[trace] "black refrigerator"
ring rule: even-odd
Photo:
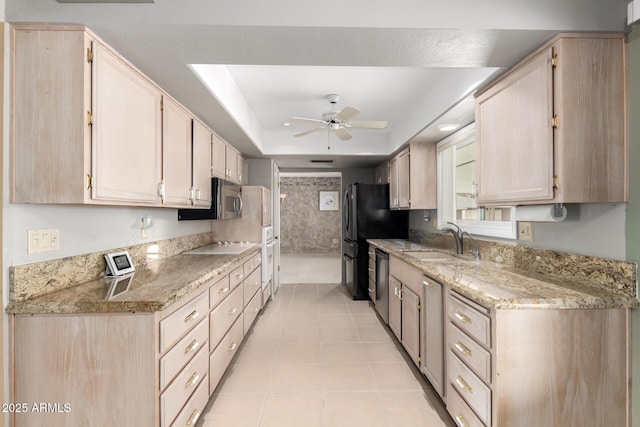
[[[406,239],[408,235],[408,211],[393,211],[389,209],[389,184],[378,185],[355,183],[349,183],[346,188],[343,201],[343,263],[345,274],[345,286],[355,300],[368,299],[368,263],[369,257],[367,239],[398,238]]]

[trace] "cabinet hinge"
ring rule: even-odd
[[[553,178],[553,189],[556,190],[559,188],[559,180],[557,175],[554,175]]]
[[[558,128],[559,126],[559,120],[558,115],[554,115],[552,118],[552,127],[554,128]]]
[[[557,67],[558,63],[558,56],[557,54],[553,54],[552,56],[551,63],[552,67]]]
[[[422,356],[418,357],[418,363],[421,364],[422,362],[422,357],[420,357]]]
[[[86,177],[86,187],[87,189],[91,189],[93,187],[92,176],[89,174],[87,174]]]
[[[93,123],[93,117],[91,113],[87,111],[86,116],[86,121],[88,125],[92,125]]]
[[[164,102],[162,99],[160,102],[160,110],[163,111],[164,109]]]
[[[87,62],[92,63],[93,61],[93,52],[91,48],[87,48]]]
[[[419,312],[421,309],[421,303],[418,303],[418,304],[417,308]]]

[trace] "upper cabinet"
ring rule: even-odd
[[[394,209],[436,209],[436,179],[437,173],[436,162],[437,156],[435,144],[413,143],[389,161],[390,207]]]
[[[569,34],[556,37],[478,95],[476,99],[476,120],[478,204],[591,203],[623,202],[627,200],[628,175],[626,137],[626,77],[625,36],[618,34]]]
[[[211,164],[219,155],[212,155],[213,133],[188,111],[86,28],[79,26],[13,25],[12,30],[12,71],[11,201],[15,203],[98,204],[135,206],[201,207],[211,205],[211,175],[215,176],[217,164]],[[233,150],[235,162],[229,170],[235,182],[240,182],[238,159],[239,153]],[[228,145],[222,141],[224,164]]]
[[[235,148],[218,136],[214,134],[213,138],[212,155],[212,167],[211,172],[212,176],[237,184],[244,185],[248,184],[248,163]]]
[[[387,184],[389,181],[389,161],[385,161],[376,167],[375,172],[375,183],[378,184]]]
[[[163,101],[163,184],[164,188],[163,195],[163,202],[169,206],[187,206],[192,205],[192,119],[188,112],[182,108],[174,101],[164,96]]]
[[[192,196],[194,206],[203,207],[207,207],[211,205],[212,199],[211,182],[213,133],[207,127],[197,120],[193,120],[193,191]]]
[[[235,183],[239,183],[240,179],[239,166],[239,154],[237,150],[230,145],[227,144],[225,147],[226,169],[226,179],[231,182]]]
[[[226,180],[228,178],[227,174],[226,161],[226,142],[217,135],[213,133],[212,148],[212,161],[211,176]]]
[[[248,177],[248,161],[244,156],[240,155],[238,156],[239,184],[242,185],[248,185],[249,180]]]

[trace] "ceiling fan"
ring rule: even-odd
[[[359,108],[346,106],[339,111],[334,111],[335,106],[340,99],[340,95],[334,94],[329,94],[326,97],[332,106],[332,111],[326,112],[322,115],[322,119],[317,119],[298,117],[293,117],[290,119],[301,121],[315,123],[317,127],[294,135],[294,137],[300,137],[325,129],[332,131],[342,140],[348,140],[353,137],[346,129],[350,128],[371,129],[384,129],[388,126],[386,121],[353,121],[350,119],[360,112]]]

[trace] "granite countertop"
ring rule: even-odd
[[[371,239],[369,243],[410,264],[432,278],[450,286],[453,290],[490,309],[574,309],[597,308],[640,308],[640,302],[635,298],[601,287],[551,278],[544,275],[502,265],[495,262],[474,259],[465,255],[453,260],[422,261],[406,252],[411,251],[436,251],[436,248],[399,239]]]
[[[191,255],[181,254],[158,260],[136,268],[132,281],[126,291],[110,299],[106,299],[112,279],[100,278],[58,291],[21,301],[13,301],[8,304],[6,311],[11,314],[74,313],[154,312],[160,311],[201,288],[218,276],[229,272],[230,267],[242,259],[259,251],[260,247],[251,247],[237,255]]]

